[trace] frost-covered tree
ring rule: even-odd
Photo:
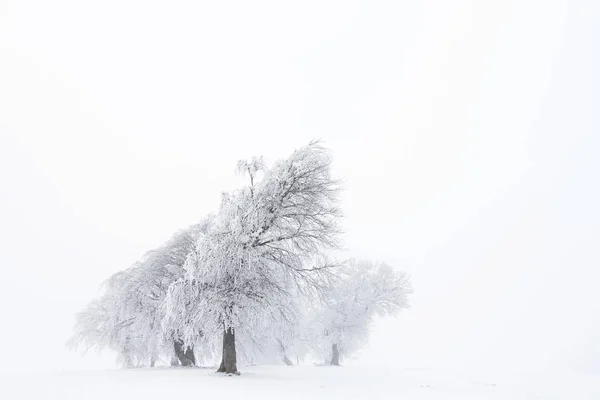
[[[129,278],[125,272],[119,272],[106,281],[103,285],[103,294],[92,302],[83,310],[76,315],[75,333],[67,344],[73,348],[84,347],[85,351],[94,348],[101,350],[107,347],[117,353],[119,362],[126,367],[132,367],[139,364],[139,356],[142,352],[135,345],[140,342],[133,339],[134,331],[131,327],[134,319],[132,315],[125,315],[121,309],[121,301],[122,289]]]
[[[363,346],[369,338],[369,327],[375,315],[394,315],[402,309],[409,307],[408,296],[412,291],[408,275],[402,272],[396,271],[391,267],[383,263],[376,263],[365,261],[350,260],[331,286],[327,299],[313,312],[309,322],[311,341],[317,354],[328,357],[328,362],[332,365],[339,365],[341,355],[348,355]]]
[[[316,141],[268,168],[261,157],[239,162],[236,169],[248,179],[247,186],[223,196],[219,212],[176,234],[163,246],[149,252],[132,267],[113,275],[105,284],[103,294],[78,315],[72,345],[114,349],[125,366],[154,365],[157,360],[177,365],[194,366],[201,359],[212,360],[220,355],[219,372],[237,373],[237,362],[276,361],[290,365],[311,350],[331,357],[331,364],[339,364],[340,354],[348,354],[362,345],[368,337],[368,327],[375,314],[394,313],[407,305],[407,295],[411,292],[408,277],[383,264],[351,261],[344,269],[327,260],[326,254],[337,247],[339,183],[331,177],[331,158],[329,152]]]
[[[75,333],[69,343],[73,347],[83,346],[87,348],[109,348],[116,351],[123,365],[129,366],[153,365],[158,358],[172,358],[175,354],[184,366],[195,364],[192,345],[184,344],[176,331],[166,331],[160,328],[164,317],[164,310],[162,303],[171,284],[183,276],[183,265],[187,256],[195,245],[197,238],[201,234],[204,224],[197,224],[177,233],[163,246],[147,253],[142,259],[129,269],[115,274],[108,279],[103,286],[103,293],[98,299],[91,302],[76,318]]]
[[[330,265],[323,261],[322,255],[337,244],[339,210],[337,206],[339,184],[330,174],[331,158],[328,151],[315,142],[293,153],[288,159],[279,161],[268,170],[261,158],[239,163],[237,168],[248,176],[249,182],[247,186],[223,197],[220,210],[197,243],[185,264],[186,273],[184,277],[171,285],[165,304],[167,304],[166,327],[184,316],[187,323],[181,325],[181,336],[187,339],[196,335],[200,326],[207,336],[222,333],[222,357],[218,372],[237,373],[236,335],[243,336],[248,342],[258,338],[256,334],[275,327],[295,326],[298,317],[297,298],[319,289],[323,286],[322,277]],[[263,171],[262,180],[257,179],[257,171]]]

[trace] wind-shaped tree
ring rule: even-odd
[[[177,233],[163,246],[149,252],[138,262],[126,270],[113,275],[104,284],[104,292],[98,299],[91,302],[76,318],[75,334],[68,343],[73,347],[84,346],[88,348],[97,347],[98,349],[109,348],[117,352],[124,366],[153,365],[157,358],[176,354],[183,365],[193,365],[195,361],[191,346],[184,346],[176,331],[165,331],[160,328],[164,317],[164,310],[161,306],[170,285],[183,275],[183,265],[187,256],[195,245],[204,225],[197,224]]]
[[[223,198],[220,210],[185,262],[186,273],[183,278],[171,285],[167,299],[167,320],[177,318],[184,312],[190,323],[182,325],[183,337],[193,336],[201,325],[207,333],[221,332],[223,339],[222,359],[218,372],[237,373],[236,333],[251,337],[254,330],[261,333],[269,326],[293,325],[297,319],[296,297],[319,290],[323,286],[322,277],[331,265],[323,261],[325,252],[336,247],[340,212],[337,205],[340,184],[330,176],[331,158],[329,152],[316,142],[296,151],[287,159],[278,162],[268,170],[261,159],[240,163],[237,168],[249,177],[249,185]],[[264,171],[262,180],[257,179],[257,171]]]

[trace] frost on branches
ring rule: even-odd
[[[219,356],[219,372],[236,374],[238,359],[245,362],[281,360],[289,365],[310,353],[322,355],[331,348],[333,364],[339,364],[339,354],[347,354],[366,341],[369,324],[374,314],[394,313],[407,305],[406,295],[411,292],[407,277],[382,264],[352,261],[346,266],[330,261],[328,256],[338,245],[340,211],[338,206],[339,182],[331,177],[331,154],[316,141],[268,168],[262,158],[239,162],[238,170],[247,180],[247,185],[233,192],[223,194],[220,211],[174,236],[162,247],[152,251],[132,267],[111,277],[105,285],[103,294],[77,316],[76,332],[70,343],[74,346],[109,348],[116,351],[124,366],[164,364],[194,366],[201,360],[212,361]]]
[[[328,358],[328,362],[332,365],[339,365],[341,355],[352,353],[367,343],[369,334],[369,327],[375,315],[396,315],[401,309],[409,307],[408,296],[413,291],[407,274],[395,271],[389,266],[385,264],[366,261],[351,260],[340,274],[339,279],[333,283],[329,295],[314,312],[310,325],[317,353]]]
[[[116,351],[122,364],[128,367],[147,365],[153,365],[156,360],[162,358],[173,358],[177,339],[176,332],[164,331],[160,327],[164,316],[162,305],[169,286],[183,275],[183,265],[202,230],[202,224],[197,224],[176,234],[162,247],[148,252],[143,259],[130,268],[111,277],[103,285],[104,293],[76,316],[75,334],[68,343],[71,347],[83,346],[86,350],[94,347],[100,350],[106,348]],[[181,360],[185,366],[187,361]]]

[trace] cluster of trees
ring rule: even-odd
[[[340,357],[357,349],[368,340],[369,324],[375,315],[393,314],[407,306],[411,288],[408,276],[384,264],[353,260],[339,263],[332,261],[328,255],[338,248],[340,210],[338,204],[340,189],[339,182],[331,177],[331,154],[316,141],[267,169],[262,157],[240,162],[237,169],[249,179],[245,187],[223,195],[219,212],[176,234],[163,246],[149,252],[132,267],[114,275],[104,283],[103,294],[78,314],[71,346],[115,350],[124,366],[154,366],[156,362],[187,366],[220,359],[219,372],[236,373],[238,358],[248,362],[278,358],[287,364],[311,354],[339,366]]]

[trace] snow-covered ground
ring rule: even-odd
[[[3,373],[0,377],[0,399],[77,399],[126,400],[175,399],[259,399],[263,400],[324,399],[330,400],[345,399],[389,399],[426,400],[479,399],[486,400],[503,399],[510,400],[533,399],[600,400],[600,375],[553,375],[519,374],[495,375],[471,374],[429,369],[378,369],[360,367],[272,366],[244,367],[242,376],[225,376],[215,373],[213,368],[177,369],[164,368],[46,373]]]

